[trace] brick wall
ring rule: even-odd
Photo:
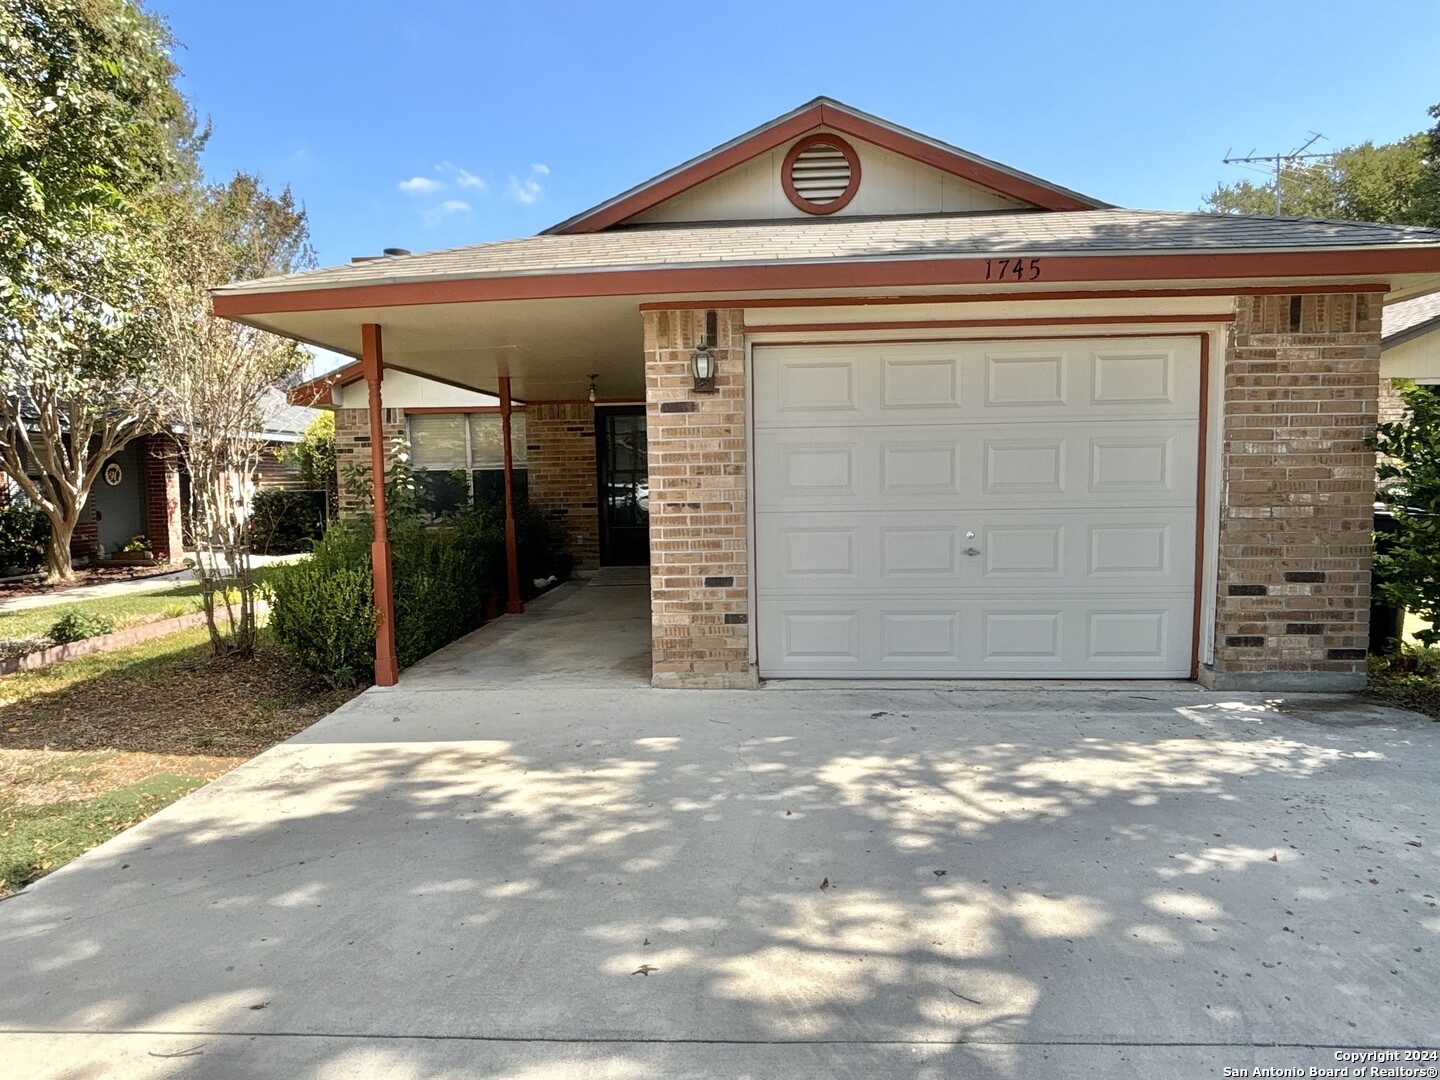
[[[1239,298],[1232,337],[1224,359],[1219,579],[1214,663],[1204,680],[1220,688],[1358,689],[1365,681],[1375,455],[1365,442],[1373,435],[1377,415],[1380,301],[1370,294],[1302,295],[1294,307],[1290,296]]]
[[[1378,422],[1383,423],[1402,422],[1408,418],[1408,409],[1395,386],[1395,380],[1381,378],[1379,382],[1378,411]]]
[[[560,521],[569,531],[576,569],[594,570],[599,564],[599,530],[596,467],[595,408],[587,403],[531,403],[526,406],[526,445],[529,501]]]
[[[335,419],[335,450],[339,487],[338,510],[340,517],[353,517],[360,513],[369,513],[370,506],[360,506],[360,501],[348,489],[351,485],[346,481],[352,470],[358,469],[367,477],[371,471],[371,450],[368,409],[337,409]],[[403,411],[398,409],[383,409],[382,414],[383,439],[387,449],[391,441],[406,434]]]
[[[747,517],[746,377],[742,310],[719,310],[715,354],[719,362],[716,394],[694,392],[689,358],[706,329],[705,311],[646,312],[645,339],[651,549],[653,685],[667,687],[747,688],[756,685],[755,669],[749,664]]]
[[[148,539],[157,558],[178,562],[184,555],[180,478],[180,452],[173,439],[165,435],[154,435],[143,438],[141,445],[145,518],[144,535]]]

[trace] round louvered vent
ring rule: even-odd
[[[858,155],[849,143],[835,135],[817,134],[800,140],[791,147],[782,165],[782,185],[792,204],[807,213],[820,215],[834,213],[845,206],[855,197],[860,181],[860,166]]]

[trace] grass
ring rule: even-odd
[[[45,874],[326,715],[358,691],[335,689],[293,665],[264,630],[254,659],[211,658],[205,629],[195,628],[131,647],[0,678],[0,899]]]
[[[68,601],[10,612],[0,612],[0,639],[19,639],[45,633],[66,610],[77,609],[109,618],[117,628],[200,611],[201,590],[198,582],[187,582],[166,588],[84,601]],[[256,567],[254,574],[257,581],[263,583],[273,572],[273,567]]]

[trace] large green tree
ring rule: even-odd
[[[1368,141],[1341,149],[1326,162],[1297,163],[1282,169],[1280,179],[1280,212],[1284,215],[1440,227],[1440,104],[1428,110],[1437,123],[1430,129],[1390,143],[1378,144]],[[1267,216],[1277,214],[1273,177],[1264,182],[1246,180],[1220,185],[1205,198],[1205,209],[1218,212]]]
[[[51,581],[73,576],[68,545],[105,460],[156,423],[155,334],[146,293],[153,261],[145,198],[158,187],[194,183],[196,138],[187,106],[176,88],[167,26],[130,0],[0,0],[0,462],[29,499],[49,516],[53,533],[46,567]]]

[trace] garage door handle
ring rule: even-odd
[[[981,553],[979,549],[972,547],[964,549],[963,554],[969,556],[977,556]]]

